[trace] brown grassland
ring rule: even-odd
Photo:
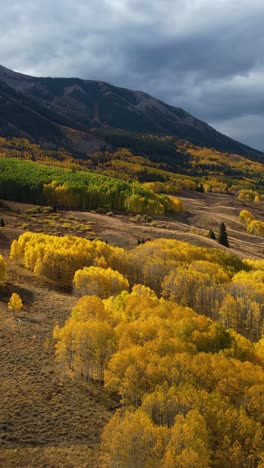
[[[116,215],[104,215],[93,212],[68,212],[48,213],[43,210],[39,212],[31,205],[7,202],[0,208],[0,217],[4,218],[5,227],[0,228],[0,249],[8,264],[8,278],[0,293],[0,385],[1,389],[0,404],[0,467],[100,467],[99,454],[100,435],[105,424],[109,420],[118,404],[118,399],[101,388],[100,384],[82,383],[78,382],[55,362],[52,332],[55,325],[64,323],[77,299],[70,294],[56,290],[45,280],[37,277],[8,258],[10,243],[25,230],[61,235],[72,234],[91,238],[99,238],[112,244],[128,248],[134,247],[139,239],[173,238],[204,246],[217,246],[216,242],[208,238],[208,229],[214,229],[217,235],[220,222],[225,222],[232,251],[241,257],[263,258],[264,239],[249,234],[239,221],[239,212],[243,209],[248,209],[260,220],[264,221],[263,211],[260,205],[242,202],[229,195],[192,193],[185,192],[181,198],[187,211],[173,218],[156,218],[150,221],[138,216]],[[16,321],[7,308],[9,297],[15,291],[22,297],[24,308],[17,314],[21,321]]]

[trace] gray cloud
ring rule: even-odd
[[[263,138],[264,118],[263,114],[250,114],[227,119],[222,122],[217,121],[216,124],[212,123],[212,125],[217,127],[221,132],[227,135],[232,136],[234,132],[238,141],[245,141],[249,146],[253,147],[258,148],[263,151]]]
[[[30,0],[11,0],[2,5],[0,23],[0,64],[18,71],[39,76],[77,76],[82,78],[103,80],[117,85],[146,91],[171,104],[183,108],[229,135],[246,143],[264,150],[264,138],[262,130],[264,119],[264,99],[263,95],[264,69],[264,57],[262,52],[264,47],[263,25],[264,5],[262,0],[165,0],[91,0],[48,0],[41,2]]]

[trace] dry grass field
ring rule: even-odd
[[[186,213],[171,217],[153,219],[153,222],[147,222],[141,217],[120,215],[113,217],[92,213],[75,213],[76,217],[91,224],[96,236],[113,244],[127,248],[131,248],[137,245],[138,239],[144,239],[169,238],[189,242],[200,246],[225,248],[208,238],[209,229],[213,229],[217,235],[219,231],[219,223],[224,222],[227,229],[231,251],[241,257],[263,258],[264,252],[264,239],[247,233],[245,227],[239,222],[239,214],[241,210],[249,210],[258,219],[264,222],[264,202],[258,205],[239,201],[234,196],[210,193],[199,193],[193,192],[186,192],[180,197],[186,209]]]
[[[0,209],[0,217],[4,218],[5,227],[0,228],[0,249],[8,263],[8,278],[0,293],[0,467],[100,467],[99,454],[100,433],[119,401],[102,390],[99,384],[80,383],[56,364],[54,357],[53,328],[56,323],[63,324],[76,300],[74,296],[54,290],[48,282],[37,277],[8,258],[10,243],[27,229],[38,232],[57,234],[75,234],[90,238],[99,238],[115,245],[131,248],[137,244],[138,239],[165,237],[183,240],[202,246],[219,246],[216,242],[207,237],[208,229],[214,229],[217,234],[220,221],[225,221],[232,251],[242,257],[263,258],[264,239],[248,234],[237,218],[241,209],[248,209],[259,219],[264,221],[264,216],[261,206],[239,202],[234,197],[215,194],[186,193],[182,200],[188,212],[173,218],[161,218],[146,221],[141,217],[121,215],[104,215],[96,213],[72,212],[47,213],[43,211],[36,211],[36,207],[6,201]],[[24,306],[18,314],[20,321],[16,321],[7,308],[7,303],[12,292],[20,293]]]
[[[231,250],[241,257],[263,258],[264,250],[264,239],[247,233],[245,227],[239,221],[239,211],[246,209],[253,213],[256,219],[264,222],[264,202],[257,204],[237,200],[234,196],[214,193],[201,193],[193,192],[186,192],[180,197],[186,209],[186,213],[180,214],[173,217],[154,218],[146,220],[141,216],[129,216],[124,214],[112,215],[107,215],[94,212],[75,212],[71,211],[47,212],[46,208],[12,202],[4,202],[4,206],[0,208],[0,217],[4,218],[5,228],[0,231],[0,248],[9,248],[10,240],[16,238],[26,230],[57,235],[76,235],[90,239],[99,238],[112,244],[130,249],[136,246],[138,239],[154,239],[163,237],[185,241],[201,246],[208,247],[216,246],[223,248],[207,237],[209,230],[213,229],[217,236],[219,229],[219,223],[224,222],[226,226]]]
[[[0,467],[15,466],[96,466],[96,460],[100,433],[110,414],[111,400],[101,389],[99,385],[78,384],[71,376],[65,376],[64,369],[59,368],[54,361],[54,345],[52,339],[52,331],[56,323],[63,324],[76,298],[52,290],[46,285],[35,278],[28,272],[9,261],[9,271],[8,282],[1,292],[0,315],[1,364],[0,375],[1,390],[0,409]],[[25,306],[18,315],[20,322],[16,321],[6,307],[8,299],[12,291],[19,292]]]

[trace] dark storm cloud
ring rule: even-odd
[[[78,76],[82,78],[103,80],[121,86],[144,90],[171,104],[185,109],[233,137],[264,150],[264,138],[262,134],[264,111],[263,85],[264,81],[264,41],[263,28],[264,4],[262,0],[165,0],[78,0],[48,0],[41,2],[30,0],[10,0],[2,5],[0,23],[0,63],[8,67],[28,74],[46,76]]]

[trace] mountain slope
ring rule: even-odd
[[[87,153],[97,151],[105,145],[104,141],[91,135],[84,131],[84,127],[71,120],[62,113],[58,113],[44,104],[40,103],[29,95],[25,94],[18,90],[18,86],[15,88],[9,86],[5,81],[0,81],[0,135],[7,137],[24,137],[41,142],[44,146],[54,148],[59,145],[66,148],[80,156],[83,153]]]
[[[62,133],[59,128],[51,119],[49,115],[45,116],[45,112],[40,112],[36,103],[32,103],[27,97],[17,92],[2,82],[0,82],[0,124],[1,132],[6,136],[30,136],[34,135],[38,138],[50,138],[51,140],[62,137]]]
[[[191,142],[200,146],[211,147],[221,151],[243,155],[253,159],[262,160],[262,153],[238,142],[218,132],[207,124],[194,117],[182,109],[171,106],[162,102],[143,92],[116,87],[101,81],[82,80],[77,78],[37,78],[17,73],[0,66],[0,81],[28,98],[37,105],[56,116],[56,120],[62,118],[68,125],[75,129],[88,131],[94,127],[106,129],[120,129],[133,132],[161,134],[171,135]]]

